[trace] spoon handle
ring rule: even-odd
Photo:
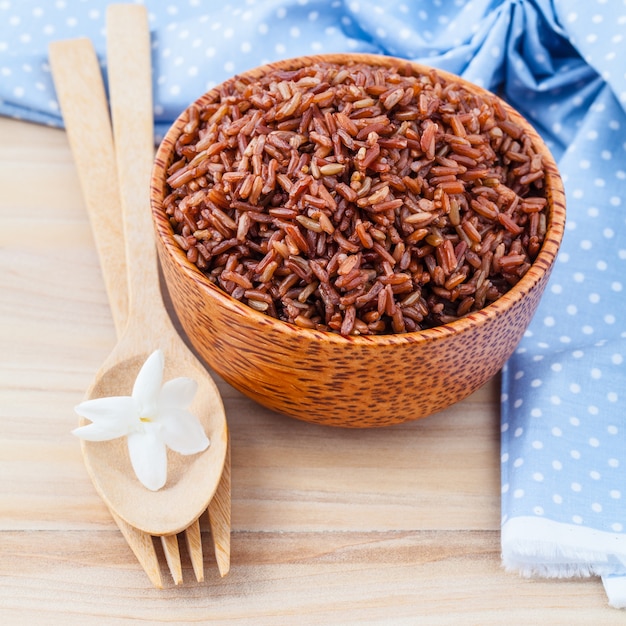
[[[159,284],[157,260],[150,209],[150,183],[154,154],[154,141],[150,36],[146,7],[141,5],[110,5],[107,11],[107,51],[110,99],[121,201],[124,214],[129,302],[129,315],[134,323],[155,325],[155,314],[164,312]]]
[[[119,198],[119,189],[111,124],[100,66],[93,46],[88,38],[52,42],[49,47],[49,58],[56,91],[80,182],[99,257],[106,289],[118,337],[125,327],[128,311],[128,296],[124,237]]]

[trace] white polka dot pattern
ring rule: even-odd
[[[546,294],[519,348],[503,370],[501,435],[503,559],[507,566],[530,575],[612,575],[611,584],[626,587],[626,537],[624,523],[626,508],[626,414],[623,407],[626,394],[626,333],[624,288],[626,272],[626,215],[623,204],[626,193],[626,77],[622,61],[625,18],[614,12],[617,4],[626,16],[626,3],[579,3],[574,13],[569,2],[555,2],[559,23],[565,25],[568,42],[580,56],[576,58],[561,57],[553,63],[568,66],[573,76],[561,85],[561,98],[546,106],[546,121],[542,123],[553,136],[568,200],[568,221],[563,246]]]
[[[518,351],[506,366],[503,377],[503,453],[508,458],[524,458],[526,467],[522,470],[503,461],[503,483],[529,482],[534,471],[551,477],[520,500],[503,505],[504,521],[512,516],[533,514],[534,508],[541,504],[543,513],[558,521],[571,522],[575,516],[599,530],[612,531],[624,516],[626,504],[609,494],[618,492],[626,477],[626,420],[619,406],[626,393],[626,371],[623,364],[626,351],[626,327],[623,322],[624,297],[621,293],[626,272],[626,240],[615,233],[625,233],[626,219],[614,197],[620,199],[626,192],[626,186],[620,174],[626,163],[626,147],[615,121],[626,123],[624,112],[609,87],[599,91],[594,107],[602,109],[602,116],[589,113],[560,161],[568,194],[568,227],[558,265],[551,279],[551,285]],[[580,476],[574,491],[587,494],[599,502],[572,501],[571,506],[545,506],[554,497],[550,490],[561,489],[559,476],[550,471],[556,461],[566,476]],[[518,442],[505,434],[523,427],[528,435]],[[593,171],[610,182],[605,185],[596,186]],[[608,459],[622,459],[622,464],[608,465]],[[603,159],[598,150],[611,154],[611,159]]]
[[[148,8],[153,39],[155,113],[159,137],[188,102],[231,75],[271,60],[304,54],[350,51],[397,55],[449,70],[488,88],[495,88],[541,128],[557,156],[571,142],[584,114],[607,79],[623,104],[626,91],[626,78],[620,64],[626,44],[623,34],[626,7],[615,18],[594,22],[570,11],[566,2],[555,2],[556,10],[545,0],[539,2],[464,0],[426,2],[358,0],[243,0],[218,3],[212,0],[187,0],[177,3],[142,0]],[[106,0],[76,1],[0,0],[0,114],[58,126],[63,125],[47,62],[47,48],[50,40],[80,36],[91,37],[104,64]],[[608,9],[598,2],[598,12],[590,8],[593,17]]]
[[[189,0],[177,4],[144,0],[148,8],[153,44],[155,114],[158,138],[185,106],[209,88],[234,74],[266,62],[290,56],[336,51],[376,52],[381,50],[369,40],[350,17],[342,2],[313,0],[273,1],[250,0],[218,3],[211,0]],[[29,0],[0,0],[0,114],[61,127],[62,122],[47,62],[47,47],[51,40],[85,35],[91,38],[104,65],[106,0],[45,2]]]
[[[531,574],[625,574],[626,538],[624,523],[626,508],[626,415],[623,408],[626,395],[626,329],[623,291],[626,273],[626,216],[621,203],[626,194],[624,167],[626,156],[624,107],[614,92],[614,85],[603,84],[577,126],[577,130],[558,162],[564,177],[568,202],[568,222],[563,246],[548,289],[534,319],[518,349],[504,369],[502,388],[502,486],[503,560],[510,567]],[[556,527],[553,540],[540,543]]]

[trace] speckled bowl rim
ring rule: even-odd
[[[295,57],[258,66],[228,79],[221,84],[227,83],[238,77],[257,77],[275,69],[295,68],[320,62],[343,64],[350,63],[365,63],[375,66],[410,65],[415,72],[425,74],[434,71],[445,80],[460,83],[471,92],[497,98],[515,121],[524,127],[536,150],[542,154],[546,173],[546,193],[548,201],[548,223],[546,235],[539,253],[529,269],[516,285],[492,303],[457,320],[428,329],[398,334],[358,335],[343,336],[335,332],[303,328],[264,314],[235,299],[215,285],[189,260],[173,238],[173,230],[162,208],[166,175],[162,174],[171,162],[171,151],[186,122],[185,116],[189,106],[183,110],[165,134],[156,153],[151,182],[151,209],[156,235],[163,243],[168,254],[185,275],[196,283],[199,288],[206,290],[224,307],[260,323],[269,324],[283,334],[324,340],[337,345],[365,344],[385,346],[410,343],[427,343],[439,340],[446,336],[460,335],[488,323],[523,300],[551,270],[557,256],[564,233],[566,215],[564,187],[553,155],[532,125],[515,109],[495,94],[452,73],[396,57],[361,53],[336,53]],[[217,85],[188,105],[200,104],[221,85]]]

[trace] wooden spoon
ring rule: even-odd
[[[113,5],[107,13],[111,35],[108,48],[110,94],[121,201],[124,213],[128,290],[128,323],[118,343],[101,368],[87,392],[87,398],[129,395],[140,367],[155,349],[160,348],[165,354],[164,381],[181,375],[195,379],[200,387],[190,409],[200,420],[212,444],[206,451],[192,456],[184,456],[168,452],[168,480],[160,491],[149,491],[136,478],[131,467],[125,438],[104,442],[81,442],[86,467],[98,493],[113,512],[130,525],[151,535],[168,535],[182,531],[198,518],[212,499],[223,471],[227,447],[227,430],[224,409],[218,390],[208,373],[187,348],[173,326],[162,301],[149,203],[150,181],[154,150],[153,137],[152,88],[149,33],[145,8],[141,6]]]

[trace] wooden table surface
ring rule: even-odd
[[[624,613],[608,608],[600,580],[528,580],[503,570],[500,560],[499,433],[498,378],[460,404],[427,419],[382,430],[346,431],[302,423],[259,407],[216,377],[225,405],[232,438],[232,567],[229,575],[221,580],[204,534],[206,582],[195,583],[189,561],[185,561],[184,585],[174,588],[164,565],[165,590],[153,588],[95,491],[84,469],[78,440],[69,433],[78,421],[73,409],[116,339],[70,149],[63,131],[0,118],[0,624],[220,623],[225,624],[623,624]]]

